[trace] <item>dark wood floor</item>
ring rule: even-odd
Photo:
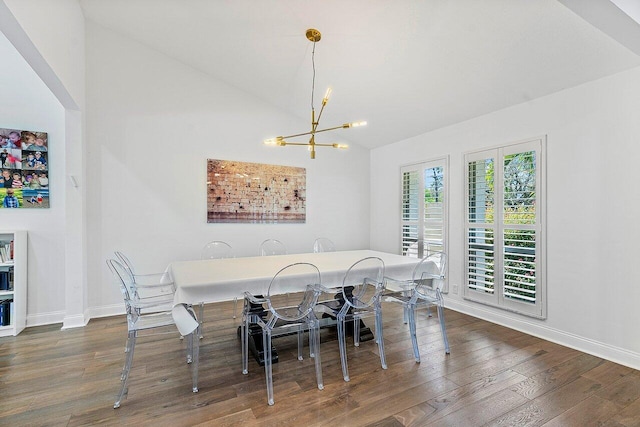
[[[293,337],[276,340],[282,362],[274,366],[275,406],[267,406],[263,370],[251,359],[247,376],[241,374],[240,348],[231,303],[206,305],[205,339],[201,343],[200,393],[191,393],[190,371],[184,360],[184,343],[173,334],[142,338],[136,350],[128,397],[116,411],[112,407],[119,385],[126,325],[124,316],[92,320],[86,328],[61,331],[59,325],[29,328],[17,337],[0,338],[0,426],[162,425],[261,426],[442,426],[640,426],[640,372],[636,370],[449,310],[445,312],[452,354],[445,356],[437,319],[419,315],[422,364],[415,364],[400,307],[385,305],[385,338],[388,370],[381,370],[374,341],[364,342],[359,349],[349,345],[350,383],[342,381],[337,343],[334,331],[323,331],[321,345],[325,390],[316,389],[313,360],[297,361]]]

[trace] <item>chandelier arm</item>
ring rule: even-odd
[[[333,143],[316,143],[313,145],[317,146],[326,147],[332,147],[337,144]],[[307,145],[306,143],[305,145]]]
[[[309,143],[293,142],[284,141],[284,145],[292,145],[301,146],[305,146],[309,145]],[[318,145],[320,144],[315,144]]]
[[[329,128],[322,129],[320,130],[316,130],[315,133],[318,133],[330,131],[339,129],[348,128],[350,127],[349,124],[344,124],[342,125]]]
[[[278,139],[284,139],[296,137],[300,136],[311,135],[318,133],[334,130],[345,128],[349,128],[349,124],[344,124],[346,125],[342,125],[334,127],[318,130],[313,130],[313,131],[296,134],[285,136],[278,137]]]
[[[311,144],[307,142],[294,142],[282,141],[282,142],[281,146],[285,146],[289,145],[296,146],[311,146],[311,145],[323,147],[345,148],[346,148],[346,145],[335,143],[315,143]],[[342,147],[337,147],[339,145]]]
[[[326,102],[323,102],[321,106],[321,108],[317,118],[313,124],[313,132],[316,132],[324,109],[326,104]]]
[[[309,131],[311,132],[307,132],[296,134],[285,136],[278,137],[278,139],[284,139],[297,137],[301,136],[310,135],[314,133],[313,131]]]

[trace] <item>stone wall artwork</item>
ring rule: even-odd
[[[207,223],[304,223],[306,219],[306,169],[295,167],[233,161],[207,159]]]

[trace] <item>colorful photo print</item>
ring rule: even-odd
[[[21,155],[22,151],[19,149],[4,148],[0,148],[0,162],[1,168],[15,169],[22,169]]]
[[[304,223],[306,219],[306,168],[208,159],[207,164],[207,222],[212,223]]]
[[[0,198],[2,201],[1,208],[21,208],[24,204],[24,200],[23,195],[21,189],[5,188],[0,188]]]
[[[1,203],[0,208],[49,208],[49,201],[48,134],[44,132],[23,130],[7,128],[0,128],[0,197]]]
[[[47,158],[48,154],[46,152],[34,151],[29,151],[23,150],[21,163],[22,165],[22,169],[37,170],[43,171],[47,170]]]

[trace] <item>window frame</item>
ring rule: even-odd
[[[463,153],[464,188],[463,241],[463,290],[462,294],[464,299],[536,318],[545,319],[547,315],[546,244],[546,136],[544,136],[485,149]],[[505,156],[534,150],[536,160],[535,183],[535,224],[512,224],[504,222],[504,162]],[[534,230],[536,234],[535,253],[536,260],[535,271],[536,283],[535,287],[536,299],[534,304],[524,302],[504,295],[505,273],[505,253],[504,229],[511,230]],[[475,161],[489,159],[493,157],[494,167],[494,207],[493,222],[470,221],[470,183],[469,164]],[[470,233],[473,228],[493,230],[493,293],[477,291],[470,288],[472,266],[470,262]]]

